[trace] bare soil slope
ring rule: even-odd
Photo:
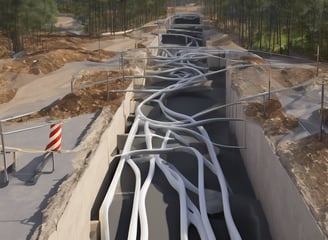
[[[14,97],[17,90],[16,86],[21,86],[22,84],[15,82],[20,80],[18,76],[24,74],[32,74],[34,75],[47,74],[61,68],[65,64],[70,62],[85,61],[90,61],[101,62],[107,60],[115,55],[113,52],[101,50],[90,51],[82,47],[80,45],[90,42],[98,41],[95,39],[91,39],[75,37],[61,36],[63,37],[55,36],[49,36],[44,39],[42,46],[35,46],[30,40],[26,44],[27,46],[26,55],[12,59],[8,59],[9,55],[9,50],[3,44],[0,50],[0,58],[3,58],[0,67],[0,104],[8,102]],[[0,36],[0,42],[4,43],[8,41],[4,36]],[[17,77],[12,78],[13,73]]]

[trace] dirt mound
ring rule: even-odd
[[[313,214],[325,233],[328,234],[328,217],[327,213],[328,199],[328,147],[328,135],[324,133],[322,141],[319,141],[319,135],[313,135],[294,142],[288,141],[278,146],[278,154],[289,175],[298,187]]]
[[[49,119],[65,119],[69,118],[83,114],[96,112],[100,110],[105,106],[110,106],[111,111],[115,112],[120,105],[125,93],[107,93],[107,84],[96,86],[78,90],[65,96],[61,99],[55,102],[51,105],[28,117],[23,118],[19,119],[19,122],[26,121],[37,118],[45,117]],[[130,85],[131,81],[129,80],[115,80],[117,81],[110,82],[108,86],[109,89],[117,90],[121,90],[126,89]]]
[[[77,84],[81,89],[77,90],[73,93],[68,94],[61,99],[53,103],[52,105],[45,108],[33,115],[19,120],[19,122],[42,117],[46,117],[50,119],[63,119],[72,117],[87,113],[95,112],[101,109],[105,106],[110,106],[112,111],[116,111],[120,104],[124,93],[107,93],[107,89],[118,90],[126,89],[132,81],[128,80],[121,80],[109,81],[109,82],[86,88],[81,88],[84,86],[91,85],[98,81],[106,79],[110,77],[111,79],[121,76],[121,73],[116,71],[98,71],[94,72],[86,72]],[[9,89],[7,85],[8,81],[0,78],[0,104],[10,101],[15,96],[17,89]]]
[[[294,68],[274,69],[274,67],[271,71],[272,77],[276,79],[283,87],[290,87],[304,82],[305,81],[315,77],[316,73],[316,69],[313,67],[309,68],[303,67],[292,67]]]
[[[146,46],[145,45],[141,43],[137,43],[136,46],[136,48],[146,48]]]
[[[75,78],[74,88],[83,88],[83,86],[95,83],[96,82],[102,81],[111,78],[109,79],[117,78],[121,76],[122,76],[121,72],[116,71],[112,71],[100,70],[95,72],[91,70],[83,70],[76,75]],[[130,72],[126,74],[131,74]]]
[[[15,96],[17,89],[8,88],[9,84],[10,86],[10,81],[9,81],[5,78],[4,78],[1,73],[0,78],[0,104],[6,103],[7,102]]]
[[[254,64],[264,64],[266,63],[264,59],[259,56],[255,55],[253,56],[242,56],[237,60],[241,60],[247,62],[245,63]]]
[[[237,69],[231,73],[231,78],[233,85],[237,90],[241,98],[250,96],[255,95],[262,92],[268,91],[269,80],[271,80],[270,90],[272,91],[275,90],[293,86],[304,83],[309,80],[315,77],[316,72],[316,68],[312,66],[306,65],[302,65],[290,67],[281,68],[274,67],[257,65],[253,65]],[[244,57],[240,59],[249,59],[248,62],[259,63],[260,59],[250,57]]]
[[[98,51],[88,51],[84,49],[80,48],[72,48],[70,49],[60,49],[54,50],[47,52],[43,52],[30,55],[18,58],[11,62],[3,65],[3,71],[8,72],[24,73],[35,74],[46,74],[56,70],[62,67],[66,63],[77,61],[104,61],[114,56],[114,53],[112,52],[102,50]]]
[[[98,41],[100,39],[84,37],[76,37],[56,35],[46,34],[41,34],[39,35],[27,36],[24,40],[25,49],[21,56],[16,58],[11,63],[11,61],[3,65],[2,71],[7,72],[38,74],[45,74],[56,70],[61,67],[66,63],[77,61],[92,61],[99,62],[107,60],[115,55],[112,52],[101,50],[89,51],[81,47],[82,44]],[[10,53],[8,47],[9,39],[0,34],[0,58],[10,58]],[[109,36],[110,37],[102,37],[102,39],[110,39],[113,37]]]
[[[3,90],[1,88],[0,93],[0,104],[6,103],[12,99],[15,95],[17,91],[17,89]]]
[[[238,40],[239,41],[237,37],[232,35],[224,34],[223,36],[218,39],[215,39],[211,41],[209,41],[209,45],[213,46],[214,47],[221,47],[223,46],[235,49],[244,50],[246,49],[242,47],[238,44]]]
[[[246,110],[245,112],[248,117],[252,117],[262,125],[264,129],[265,134],[272,136],[286,134],[292,129],[298,126],[298,119],[293,117],[288,116],[283,112],[281,104],[278,100],[272,99],[265,102],[264,104],[251,102],[246,105]]]
[[[46,34],[42,33],[37,35],[25,36],[24,39],[24,53],[21,54],[27,54],[27,55],[39,52],[51,51],[51,50],[71,48],[74,47],[78,47],[82,44],[96,41],[98,39],[92,38],[84,37],[76,37],[54,34]],[[0,33],[0,59],[5,59],[11,57],[11,53],[9,47],[12,41],[4,35]],[[110,38],[109,36],[105,38]]]
[[[4,59],[0,66],[1,70],[0,75],[0,104],[8,102],[15,96],[17,89],[13,88],[16,77],[10,81],[3,77],[11,73],[20,74],[32,74],[36,75],[41,74],[46,74],[54,71],[64,66],[66,63],[80,61],[86,61],[101,62],[113,57],[115,53],[108,51],[101,50],[89,51],[81,47],[81,44],[92,42],[99,40],[94,38],[62,36],[40,34],[36,36],[27,36],[24,42],[25,47],[25,51],[21,56],[14,59]],[[10,53],[8,47],[9,40],[5,36],[0,34],[0,58],[10,58]],[[107,39],[113,38],[110,36],[102,38]]]

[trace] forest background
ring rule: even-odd
[[[298,55],[316,58],[317,48],[320,47],[320,61],[328,60],[328,0],[199,0],[195,1],[185,0],[0,0],[0,33],[7,38],[7,47],[13,54],[24,50],[26,42],[32,40],[33,44],[40,44],[41,37],[47,36],[51,37],[59,29],[53,28],[59,13],[73,16],[84,26],[83,33],[89,37],[96,37],[103,33],[112,33],[138,27],[150,21],[166,16],[167,7],[194,3],[202,6],[204,15],[215,22],[218,27],[222,32],[237,36],[239,43],[247,49],[260,50],[290,55]]]

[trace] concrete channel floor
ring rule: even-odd
[[[240,155],[239,150],[226,149],[222,148],[218,157],[231,190],[233,193],[230,200],[237,226],[243,239],[270,239],[270,235],[266,221],[260,205],[257,201],[250,183]],[[172,188],[161,170],[156,166],[153,180],[147,193],[146,204],[150,239],[180,239],[179,200],[176,191]],[[125,164],[113,202],[108,212],[110,235],[110,239],[124,239],[128,238],[129,221],[132,209],[135,183],[135,177],[130,167]],[[186,93],[182,92],[168,97],[166,103],[167,107],[177,112],[188,115],[194,114],[215,104],[225,104],[225,74],[217,74],[210,77],[212,91],[198,91]],[[186,153],[172,152],[163,155],[167,162],[172,164],[184,174],[192,182],[197,186],[197,162],[194,157]],[[206,129],[212,140],[217,143],[229,145],[237,145],[234,137],[229,130],[229,122],[209,124]],[[223,214],[214,214],[209,217],[217,239],[230,239],[224,220]],[[150,118],[161,121],[167,120],[160,113],[158,106],[149,104],[143,107],[144,113]],[[205,184],[208,189],[219,189],[217,178],[209,170],[205,170]],[[183,133],[179,133],[184,138],[195,142],[190,144],[206,156],[207,152],[203,145],[199,145],[198,141]],[[136,163],[141,170],[141,178],[144,179],[148,172],[149,164],[147,160]],[[133,142],[133,150],[145,149],[145,142],[139,139]],[[190,226],[189,233],[189,239],[200,239],[196,229]],[[219,111],[205,117],[225,117],[225,110]],[[192,201],[197,205],[197,196],[190,193]],[[172,147],[180,145],[173,142],[168,146]],[[154,147],[160,147],[159,143],[154,142]],[[142,131],[137,134],[144,134]],[[152,83],[158,85],[156,81]],[[253,229],[261,229],[257,231]]]

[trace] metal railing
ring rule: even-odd
[[[325,85],[328,85],[328,73],[322,73],[317,76],[317,79],[316,83],[320,85],[321,85],[321,97],[320,112],[321,116],[320,121],[320,129],[319,140],[322,141],[323,139],[324,126],[325,116],[324,109],[324,105],[325,99],[324,101],[325,95]]]
[[[9,131],[5,131],[4,126],[5,123],[14,120],[20,119],[25,117],[29,117],[36,112],[30,112],[28,113],[27,113],[2,119],[0,119],[0,130],[1,146],[1,150],[0,152],[3,156],[3,167],[4,165],[3,174],[3,178],[0,182],[0,188],[3,187],[7,186],[9,182],[8,169],[8,168],[11,167],[11,170],[16,171],[16,163],[17,161],[16,156],[16,152],[20,150],[13,148],[8,148],[5,143],[5,136],[17,133],[29,131],[49,126],[53,123],[52,122],[48,122],[46,123],[33,126]],[[8,165],[6,154],[10,154],[8,153],[12,153],[13,162],[12,162],[11,166]],[[51,171],[53,172],[54,170],[54,163]],[[52,153],[52,157],[54,160],[54,157]]]

